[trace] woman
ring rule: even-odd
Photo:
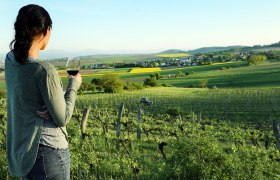
[[[64,94],[59,76],[55,68],[50,63],[39,61],[39,51],[44,50],[48,43],[51,33],[52,21],[48,13],[44,8],[37,5],[28,5],[21,8],[14,24],[15,34],[15,38],[10,44],[11,51],[7,54],[5,62],[5,76],[7,88],[7,148],[8,164],[11,175],[28,179],[70,179],[70,158],[68,146],[66,126],[69,122],[72,115],[77,91],[82,81],[80,73],[74,76],[69,76],[68,85]]]

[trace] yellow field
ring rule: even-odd
[[[82,70],[80,71],[83,77],[92,76],[103,76],[103,75],[111,73],[112,74],[122,75],[127,74],[131,74],[144,73],[163,71],[158,67],[156,68],[134,68],[128,72],[105,72],[107,71],[96,72],[93,70]],[[61,78],[69,77],[68,76],[68,75],[66,71],[67,70],[58,70],[58,72]]]
[[[156,56],[163,57],[173,58],[180,57],[187,57],[191,55],[184,53],[180,53],[182,54],[160,54]]]
[[[128,73],[140,73],[153,72],[157,72],[162,70],[158,67],[156,68],[134,68]]]

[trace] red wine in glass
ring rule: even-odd
[[[80,58],[78,57],[69,57],[66,64],[67,73],[70,75],[73,75],[74,76],[79,72],[80,68]]]
[[[79,71],[80,70],[67,70],[67,72],[70,76],[71,75],[75,76]]]

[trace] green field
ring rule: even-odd
[[[276,140],[271,125],[274,120],[279,120],[280,88],[263,88],[223,89],[157,87],[120,94],[91,94],[78,96],[76,107],[72,120],[67,127],[71,152],[71,179],[186,179],[278,179],[280,175],[279,165],[280,153],[276,146]],[[1,121],[0,129],[0,179],[8,178],[5,149],[5,103],[1,99],[0,108]],[[87,128],[82,135],[80,128],[83,112],[87,108],[91,108],[87,124]],[[146,106],[140,103],[141,97],[146,97],[153,102],[152,106]]]
[[[166,84],[171,85],[177,87],[200,87],[200,80],[207,80],[209,85],[206,85],[210,88],[214,86],[223,88],[254,87],[280,87],[280,62],[269,62],[261,65],[255,66],[249,66],[244,62],[234,62],[232,63],[223,63],[210,65],[189,67],[166,69],[160,71],[161,78],[158,84]],[[94,73],[90,76],[83,77],[83,82],[90,82],[94,78],[100,78],[103,74],[110,73],[118,73],[121,78],[127,81],[142,81],[152,73],[145,73],[131,74],[126,72],[127,68],[123,71],[98,72],[98,75],[94,75]],[[183,76],[174,77],[179,71]],[[193,74],[185,75],[185,72],[193,72]],[[65,84],[66,82],[65,77],[63,80]]]
[[[213,65],[202,67],[190,68],[185,70],[193,71],[195,73],[190,75],[182,77],[174,78],[166,78],[161,80],[160,82],[172,85],[178,87],[199,87],[199,82],[202,80],[208,80],[208,87],[216,86],[219,87],[225,87],[229,88],[234,87],[234,88],[239,87],[280,87],[280,62],[269,63],[257,66],[242,66],[245,64],[241,62],[242,63],[236,63],[224,65]]]
[[[213,86],[226,88],[251,87],[280,87],[280,62],[268,62],[264,64],[256,66],[248,66],[246,62],[231,62],[229,63],[223,63],[208,65],[200,66],[184,67],[164,69],[159,72],[162,77],[159,82],[159,84],[166,84],[171,85],[177,87],[200,87],[200,82],[203,80],[208,80],[208,85],[207,86],[211,88]],[[129,73],[129,68],[121,68],[117,69],[104,69],[90,70],[84,73],[83,82],[90,82],[94,78],[99,78],[103,75],[109,73],[114,73],[119,74],[120,77],[126,81],[142,81],[152,73],[147,72],[134,74]],[[0,80],[0,90],[5,90],[6,88],[4,80]],[[64,72],[64,77],[62,77],[62,81],[66,87],[67,79]],[[193,72],[193,74],[185,75],[185,72]],[[184,76],[174,76],[179,73]],[[65,70],[60,70],[61,73]]]
[[[193,179],[280,179],[280,148],[276,146],[280,141],[276,136],[273,124],[280,122],[280,75],[280,62],[271,62],[256,66],[249,66],[244,62],[233,62],[231,63],[216,64],[200,66],[164,69],[160,71],[162,77],[158,82],[172,85],[175,87],[150,87],[135,91],[126,91],[120,94],[86,94],[78,96],[72,120],[67,127],[71,152],[71,179]],[[4,99],[0,99],[0,179],[12,179],[7,172],[7,167],[5,146],[6,122],[6,104]],[[130,74],[127,69],[109,69],[105,70],[84,71],[83,81],[90,82],[92,78],[101,76],[108,73],[118,73],[122,79],[132,81],[142,81],[150,75],[150,73]],[[82,132],[81,128],[83,113],[86,109],[90,109],[87,124],[87,129]],[[153,103],[150,106],[140,103],[140,99],[144,97]],[[200,80],[208,80],[208,88],[200,88]],[[5,88],[3,80],[0,87]],[[174,77],[177,74],[183,74],[183,76]],[[67,78],[61,78],[66,84]],[[194,72],[188,75],[184,72]],[[210,88],[214,85],[218,88]]]
[[[85,152],[81,152],[79,146],[73,143],[73,159],[77,162],[72,174],[78,179],[86,177],[122,179],[233,179],[278,179],[280,174],[279,167],[279,152],[275,145],[275,141],[271,127],[272,121],[279,119],[280,115],[279,107],[280,103],[280,88],[236,89],[174,88],[169,88],[159,87],[155,88],[147,88],[140,91],[128,92],[121,94],[100,94],[79,96],[76,106],[81,110],[91,107],[91,112],[87,137],[82,147]],[[121,133],[119,137],[116,136],[116,130],[119,108],[122,102],[125,106],[121,120]],[[152,106],[141,105],[139,101],[141,97],[145,97],[154,102]],[[80,126],[75,122],[76,126],[71,128],[73,137],[79,138],[75,129]],[[142,131],[141,140],[137,137],[138,127]],[[120,147],[116,149],[116,142],[120,142]],[[78,171],[79,167],[88,171]],[[137,124],[140,116],[141,124]],[[165,143],[164,149],[159,148]],[[139,111],[139,104],[142,110]]]

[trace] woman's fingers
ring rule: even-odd
[[[77,73],[75,76],[71,75],[68,76],[68,78],[73,78],[81,82],[82,82],[82,77],[80,73]]]
[[[47,109],[43,111],[37,111],[36,114],[44,119],[49,120],[51,117]]]
[[[37,114],[40,115],[48,114],[48,110],[47,109],[43,111],[37,111]]]

